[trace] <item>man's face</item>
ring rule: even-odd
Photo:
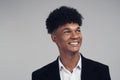
[[[68,23],[64,25],[59,27],[51,36],[52,40],[56,43],[60,51],[60,52],[64,52],[67,53],[69,52],[72,53],[70,52],[74,53],[79,52],[80,47],[82,42],[82,36],[79,25],[76,23]]]

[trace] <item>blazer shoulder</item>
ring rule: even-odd
[[[89,80],[111,80],[110,76],[109,69],[108,65],[104,64],[94,60],[83,57],[82,58],[82,75],[84,75],[83,79],[84,78],[88,77],[92,79]]]
[[[100,68],[98,69],[103,68],[108,68],[108,65],[102,63],[94,60],[83,57],[83,66],[84,64],[95,68]]]

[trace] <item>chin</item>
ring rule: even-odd
[[[79,53],[79,50],[70,50],[70,52],[75,53]]]

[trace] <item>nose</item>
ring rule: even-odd
[[[71,34],[71,38],[74,39],[78,38],[79,37],[79,33],[73,31]]]

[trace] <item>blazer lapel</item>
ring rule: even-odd
[[[81,80],[97,80],[94,78],[96,77],[92,75],[94,74],[95,76],[96,74],[93,73],[94,68],[90,66],[94,64],[91,64],[91,61],[87,59],[83,56],[81,54],[82,62],[82,67],[81,76]]]
[[[81,53],[82,63],[82,67],[81,76],[81,80],[86,80],[86,77],[88,76],[86,76],[88,72],[86,65],[87,64],[84,57],[83,57]]]
[[[51,67],[51,69],[49,73],[50,73],[49,80],[60,80],[59,68],[58,59],[55,61],[54,61]]]

